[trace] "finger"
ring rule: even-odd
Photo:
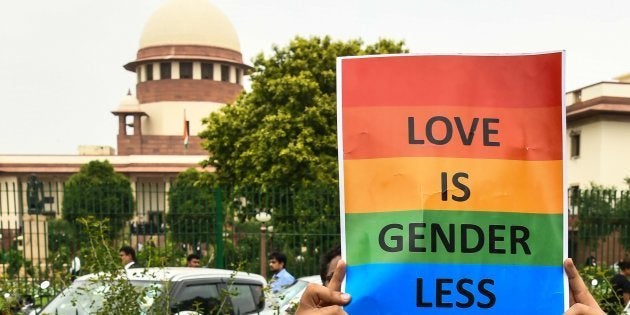
[[[335,305],[346,305],[350,300],[350,296],[347,294],[332,290],[326,287],[319,285],[313,284],[309,284],[306,290],[302,296],[300,300],[300,307],[313,308]]]
[[[587,306],[599,308],[598,304],[589,291],[581,277],[571,258],[569,258],[564,261],[564,268],[568,278],[569,283],[570,295],[570,301],[573,297],[573,303],[579,303],[583,304]]]
[[[336,267],[332,278],[327,287],[334,291],[341,291],[341,286],[346,274],[346,265],[345,261],[341,260],[339,260]]]

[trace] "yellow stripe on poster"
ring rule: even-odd
[[[345,213],[360,213],[417,210],[452,210],[559,214],[563,213],[562,204],[563,197],[562,160],[546,161],[532,161],[423,157],[411,157],[409,158],[393,158],[350,160],[344,160],[345,202]]]

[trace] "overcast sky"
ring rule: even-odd
[[[405,41],[412,53],[512,53],[566,50],[566,91],[612,78],[630,71],[630,1],[536,0],[519,1],[501,0],[397,0],[383,1],[361,0],[212,0],[232,21],[240,38],[244,60],[251,64],[252,57],[261,52],[269,52],[273,44],[284,45],[297,35],[330,35],[336,39],[361,38],[369,44],[381,37]],[[129,87],[135,88],[135,75],[121,68],[125,63],[134,60],[144,23],[165,0],[22,0],[0,2],[0,154],[76,154],[78,144],[116,146],[117,119],[109,112],[116,108]]]

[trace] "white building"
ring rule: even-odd
[[[630,75],[617,77],[617,81],[601,82],[566,93],[566,110],[567,128],[566,132],[568,160],[568,183],[570,187],[589,188],[591,183],[608,187],[614,186],[618,189],[629,189],[623,178],[630,177]]]
[[[142,186],[159,187],[149,194],[136,196],[136,223],[161,220],[155,213],[162,215],[168,208],[165,195],[169,183],[178,173],[192,167],[199,167],[198,163],[208,157],[208,152],[201,147],[198,133],[203,130],[202,118],[234,101],[243,90],[242,81],[249,67],[243,63],[238,35],[229,19],[207,0],[169,0],[148,19],[141,34],[136,59],[125,64],[124,69],[135,73],[137,80],[137,96],[125,95],[119,105],[113,104],[112,113],[118,118],[117,143],[117,149],[98,146],[80,146],[78,155],[23,155],[0,155],[0,248],[7,248],[19,233],[24,235],[24,244],[36,250],[25,250],[26,259],[37,259],[43,257],[46,246],[41,246],[46,219],[60,216],[61,185],[83,165],[93,160],[108,160],[118,172],[128,176],[135,190]],[[27,214],[25,195],[28,177],[32,174],[44,184],[44,194],[53,198],[54,202],[46,205],[47,216]],[[188,146],[184,145],[185,128],[189,132]],[[113,119],[109,113],[103,113],[103,119]],[[129,49],[123,46],[114,49]]]

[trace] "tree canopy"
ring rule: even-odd
[[[100,220],[109,218],[110,237],[116,235],[124,226],[128,220],[132,218],[134,209],[133,196],[129,180],[123,175],[115,172],[112,165],[107,161],[91,161],[81,167],[79,172],[71,176],[65,184],[63,199],[63,218],[73,224],[77,226],[77,219],[92,216]]]
[[[166,219],[169,224],[172,237],[175,242],[193,245],[200,243],[209,243],[214,236],[212,231],[216,231],[217,215],[217,211],[212,183],[213,174],[210,173],[200,172],[192,168],[178,174],[169,191],[169,211]]]
[[[313,187],[336,187],[338,179],[336,111],[336,57],[343,56],[406,52],[403,42],[383,39],[374,44],[365,46],[361,40],[335,41],[327,36],[307,38],[297,37],[285,47],[274,46],[270,57],[260,54],[255,58],[251,80],[252,92],[243,94],[235,103],[204,119],[205,129],[200,135],[204,148],[210,152],[210,158],[203,164],[215,167],[218,183],[239,186],[277,187],[281,186],[294,188]]]

